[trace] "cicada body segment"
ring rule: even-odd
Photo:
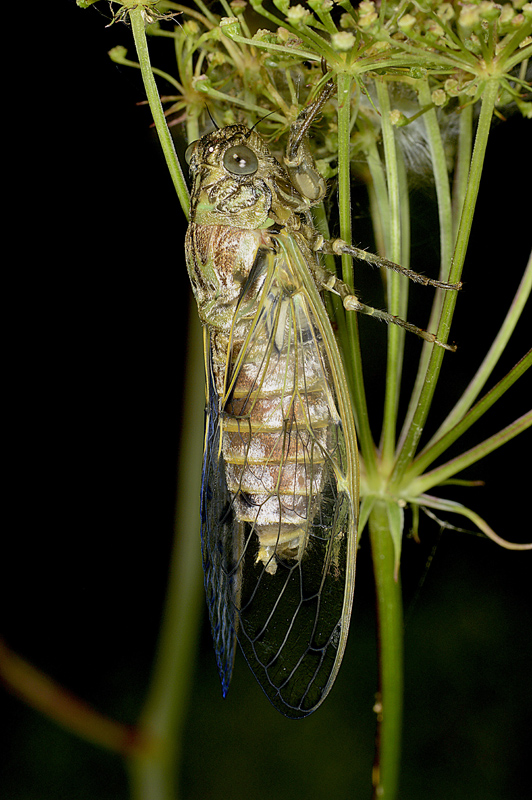
[[[353,596],[358,502],[357,459],[353,418],[336,341],[317,288],[318,265],[311,244],[318,236],[308,221],[308,209],[313,202],[299,193],[259,136],[244,126],[231,126],[207,135],[193,148],[190,159],[194,181],[191,224],[187,233],[187,265],[205,330],[208,409],[201,505],[202,547],[208,608],[224,695],[230,682],[237,638],[253,672],[273,705],[289,717],[304,717],[318,707],[331,688],[345,649]]]

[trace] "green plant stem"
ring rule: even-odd
[[[486,82],[485,90],[483,95],[468,182],[449,278],[450,282],[459,282],[467,250],[483,167],[492,116],[498,92],[498,82],[494,79]],[[415,414],[397,460],[392,478],[391,491],[399,486],[416,449],[423,430],[436,386],[444,352],[442,348],[433,347],[426,378]],[[449,331],[452,316],[456,302],[456,292],[446,292],[437,334],[439,338],[445,341]]]
[[[431,444],[421,451],[405,474],[405,483],[409,483],[414,478],[420,475],[482,416],[486,413],[489,408],[508,391],[511,386],[532,366],[532,350],[530,350],[501,381],[500,381],[450,429],[438,439],[434,439]]]
[[[196,312],[191,303],[190,314],[191,323],[187,345],[187,378],[183,410],[181,438],[178,467],[178,492],[176,505],[174,545],[170,567],[167,595],[155,664],[149,689],[138,725],[140,737],[153,745],[130,759],[129,764],[133,800],[178,800],[178,791],[174,784],[180,761],[183,729],[194,668],[203,602],[200,549],[199,514],[199,502],[201,483],[201,455],[203,436],[204,379],[203,362],[203,346],[200,327]]]
[[[140,5],[131,9],[130,16],[132,31],[146,94],[168,169],[183,211],[188,220],[189,212],[189,193],[175,150],[172,138],[169,131],[151,66],[146,38],[145,28],[144,9]]]
[[[352,78],[347,74],[339,73],[337,93],[338,101],[338,182],[340,237],[350,244],[352,239],[351,226],[350,156],[351,114],[351,100]],[[347,336],[349,345],[348,372],[361,453],[363,454],[366,471],[370,474],[375,474],[376,470],[375,450],[370,428],[366,398],[364,388],[363,374],[356,314],[348,313],[346,320]],[[342,255],[342,278],[351,288],[354,284],[353,263],[351,256]]]
[[[0,638],[0,681],[6,689],[32,707],[69,731],[94,744],[120,754],[130,756],[134,753],[141,752],[148,743],[142,739],[137,728],[114,720],[102,714],[11,650],[4,641]]]
[[[398,796],[399,769],[400,763],[403,696],[403,627],[402,602],[400,580],[395,578],[396,556],[390,529],[390,522],[385,503],[378,501],[374,504],[369,520],[369,525],[377,599],[379,651],[380,701],[378,708],[377,758],[374,770],[374,799],[393,800]]]
[[[249,112],[253,112],[259,115],[259,120],[264,114],[264,110],[261,106],[246,100],[242,100],[237,97],[228,97],[228,95],[215,89],[207,82],[198,82],[196,86],[196,91],[200,91],[208,97],[238,106]],[[270,119],[281,122],[285,122],[283,116],[274,112],[268,115]]]
[[[489,378],[505,348],[525,307],[532,290],[532,253],[529,260],[515,296],[503,323],[488,352],[472,380],[459,400],[425,448],[428,449],[432,444],[460,422],[475,400]]]
[[[468,180],[467,189],[458,230],[449,281],[453,283],[459,281],[466,256],[479,189],[493,113],[499,89],[499,84],[497,78],[486,81],[485,90],[482,96],[481,107]]]
[[[408,489],[414,496],[425,492],[447,480],[491,453],[516,436],[522,433],[532,425],[532,410],[500,431],[464,453],[431,471],[427,472],[411,482]]]
[[[414,498],[405,498],[406,501],[415,504],[411,507],[414,509],[417,504],[425,509],[429,508],[461,515],[470,520],[481,531],[489,538],[497,544],[506,549],[516,551],[528,551],[532,550],[532,543],[522,543],[510,542],[497,535],[493,529],[475,512],[459,503],[424,494]]]
[[[451,197],[446,157],[439,124],[435,109],[431,107],[431,94],[428,80],[421,80],[418,85],[419,103],[422,108],[429,107],[422,117],[426,130],[431,156],[432,168],[437,197],[440,238],[440,259],[439,280],[446,280],[450,267],[453,242],[453,231]],[[399,447],[406,436],[413,418],[426,379],[432,346],[425,341],[422,350],[417,375],[399,442]],[[443,290],[436,290],[427,329],[431,331],[437,327],[441,313],[444,294]]]
[[[385,175],[375,137],[370,137],[365,150],[367,165],[370,171],[371,180],[368,184],[368,192],[370,204],[370,211],[373,227],[374,236],[377,247],[376,252],[384,255],[387,251],[387,243],[389,239],[389,206]]]
[[[390,235],[386,257],[395,262],[402,262],[401,191],[398,160],[394,131],[390,119],[390,101],[386,81],[377,79],[376,83],[377,97],[381,114],[382,134],[385,158],[390,220]],[[404,331],[391,324],[388,329],[387,370],[382,434],[381,441],[383,462],[389,465],[392,461],[395,445],[400,383],[404,349]],[[405,312],[407,293],[406,279],[397,274],[386,275],[388,293],[388,311],[397,316],[404,316]]]
[[[108,54],[112,61],[118,64],[140,70],[140,64],[127,58],[126,59],[127,52],[126,48],[119,46],[112,49]],[[168,73],[154,67],[152,67],[152,72],[165,80],[173,86],[178,92],[183,93],[183,86],[172,76]]]
[[[471,160],[473,141],[473,104],[469,104],[462,108],[459,118],[458,148],[456,160],[454,179],[452,203],[453,227],[453,242],[455,241],[467,190],[469,167]]]

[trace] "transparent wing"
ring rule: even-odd
[[[206,369],[208,392],[207,424],[202,479],[201,502],[201,523],[202,553],[205,591],[218,668],[222,684],[222,691],[225,698],[231,678],[235,655],[237,614],[240,574],[240,556],[243,534],[242,527],[235,519],[232,507],[232,497],[227,488],[224,465],[220,449],[220,424],[219,401],[214,386],[209,341],[206,345]]]
[[[273,705],[290,718],[307,716],[322,702],[334,681],[345,647],[353,594],[356,523],[356,456],[352,432],[347,442],[344,421],[348,400],[339,396],[336,378],[341,367],[334,337],[306,265],[294,262],[282,247],[262,266],[266,273],[258,298],[251,295],[258,282],[256,273],[241,299],[233,324],[233,337],[227,361],[226,396],[210,416],[204,471],[204,559],[211,619],[222,679],[225,689],[230,678],[235,632],[251,669]],[[307,270],[302,283],[301,270]]]

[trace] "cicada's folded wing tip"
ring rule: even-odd
[[[223,699],[227,696],[231,682],[234,664],[236,647],[236,631],[233,625],[225,629],[225,636],[215,636],[213,631],[214,642],[217,666],[220,679]]]
[[[221,683],[222,693],[222,697],[225,699],[228,693],[230,685],[232,674],[232,668],[229,672],[225,666],[219,665],[219,672]]]

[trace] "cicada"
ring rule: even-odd
[[[192,179],[190,224],[186,236],[187,265],[204,332],[207,397],[207,416],[201,502],[202,550],[206,595],[224,697],[231,679],[237,641],[264,692],[275,707],[288,717],[301,718],[313,712],[330,692],[345,650],[352,607],[357,544],[358,466],[355,426],[339,349],[319,291],[341,285],[319,262],[319,252],[349,252],[348,245],[326,242],[313,225],[310,209],[324,198],[327,186],[315,167],[308,145],[308,129],[335,89],[329,80],[319,97],[302,111],[290,130],[284,165],[277,161],[257,131],[239,124],[217,129],[190,145],[187,153]],[[360,304],[344,290],[346,308],[367,309]]]

